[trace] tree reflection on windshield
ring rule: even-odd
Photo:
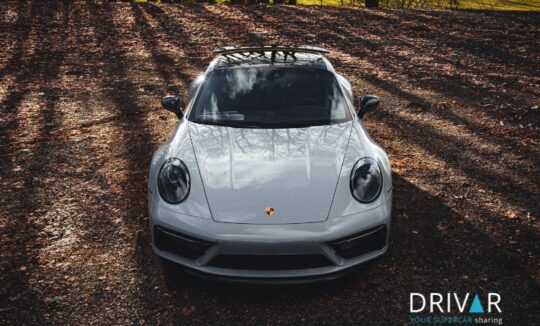
[[[190,121],[198,123],[250,128],[290,128],[341,123],[351,120],[351,113],[344,99],[338,84],[332,73],[321,69],[303,68],[290,68],[260,67],[258,68],[235,68],[215,70],[208,75],[199,93],[189,117]]]

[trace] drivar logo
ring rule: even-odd
[[[489,293],[481,297],[478,293],[467,293],[463,295],[456,293],[433,293],[425,294],[414,292],[409,295],[409,312],[415,314],[410,316],[410,324],[491,324],[502,325],[502,317],[497,316],[503,312],[500,307],[501,299],[500,293]],[[436,314],[443,314],[441,317]]]

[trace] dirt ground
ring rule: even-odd
[[[335,324],[339,323],[395,325],[409,322],[409,292],[499,293],[502,297],[501,314],[506,325],[540,324],[539,210],[540,206],[540,13],[373,10],[327,7],[174,5],[121,3],[100,5],[92,3],[21,1],[0,4],[0,324],[139,324],[150,323]],[[146,180],[151,153],[171,134],[178,119],[160,107],[160,98],[168,92],[186,94],[187,86],[211,60],[213,47],[228,44],[264,44],[319,44],[331,50],[329,57],[339,72],[352,81],[356,94],[373,93],[383,97],[381,109],[367,116],[364,123],[374,139],[386,149],[393,165],[395,217],[389,254],[336,282],[295,286],[234,286],[209,283],[182,273],[173,282],[164,280],[158,259],[152,254],[147,223]]]

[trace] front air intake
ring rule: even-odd
[[[332,262],[325,256],[318,254],[292,255],[237,255],[221,254],[212,259],[208,265],[216,267],[232,269],[255,270],[289,270],[314,268],[328,266],[332,265]]]
[[[158,226],[154,226],[154,236],[155,246],[161,251],[169,252],[186,258],[195,259],[203,255],[208,248],[212,245],[212,243],[202,240],[174,231]]]
[[[351,258],[374,251],[383,249],[386,244],[386,237],[387,229],[385,225],[383,225],[340,239],[339,239],[329,243],[330,247],[335,250],[336,254],[344,258]]]

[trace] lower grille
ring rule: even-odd
[[[202,256],[205,252],[212,244],[212,243],[189,236],[158,226],[154,226],[154,239],[156,247],[161,251],[167,251],[186,258],[194,259]]]
[[[366,253],[384,248],[386,241],[386,234],[387,230],[385,225],[383,225],[378,227],[334,241],[328,244],[335,250],[336,254],[344,258],[352,258]]]
[[[303,269],[321,267],[332,265],[332,263],[327,257],[318,254],[298,255],[233,255],[223,254],[217,256],[210,261],[208,265],[216,267],[234,269],[257,270],[282,270]]]

